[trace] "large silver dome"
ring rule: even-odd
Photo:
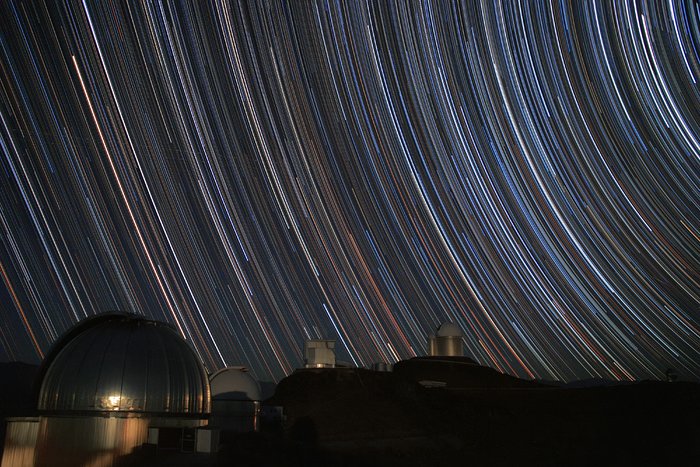
[[[167,324],[127,314],[105,314],[86,319],[67,332],[54,346],[42,365],[38,409],[45,412],[96,412],[143,413],[197,417],[210,412],[210,389],[206,373],[198,358],[185,341]]]

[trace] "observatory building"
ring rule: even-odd
[[[336,368],[335,340],[317,339],[306,340],[304,346],[305,368]]]
[[[56,342],[42,364],[39,375],[38,417],[10,420],[2,467],[27,465],[48,466],[111,466],[117,458],[128,454],[143,444],[160,429],[171,429],[171,434],[205,425],[210,411],[210,387],[206,372],[196,354],[172,327],[165,323],[149,320],[135,315],[111,313],[94,316],[79,323]]]
[[[461,357],[465,354],[463,353],[462,332],[455,324],[447,322],[440,325],[436,332],[436,336],[430,336],[428,342],[428,356],[442,356]]]
[[[210,382],[212,402],[212,408],[209,424],[212,429],[218,431],[224,437],[237,433],[258,431],[262,399],[262,393],[258,382],[253,378],[244,366],[222,368],[210,376]]]

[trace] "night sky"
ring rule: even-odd
[[[465,331],[465,353],[480,363],[520,377],[555,379],[661,379],[669,367],[688,379],[700,379],[700,9],[697,2],[504,1],[494,4],[438,2],[103,2],[99,1],[0,1],[0,307],[0,359],[38,362],[58,336],[85,316],[119,308],[172,323],[193,346],[211,371],[224,365],[247,364],[259,379],[279,379],[302,364],[302,343],[309,338],[337,338],[338,357],[360,367],[425,354],[426,339],[442,321],[453,321]]]

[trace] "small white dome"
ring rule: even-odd
[[[257,382],[247,371],[246,367],[228,367],[215,372],[210,378],[211,395],[213,400],[244,401],[261,401],[262,397],[261,390]]]
[[[436,333],[436,337],[462,337],[462,332],[459,327],[452,323],[448,322],[442,324],[438,329]]]

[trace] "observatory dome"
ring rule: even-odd
[[[247,371],[244,367],[229,367],[219,370],[210,377],[211,394],[213,400],[262,401],[261,389],[256,381]]]
[[[462,332],[459,327],[452,323],[447,322],[442,324],[438,329],[436,333],[436,337],[462,337]]]
[[[37,409],[48,413],[81,412],[116,412],[157,414],[161,416],[200,417],[210,411],[210,389],[206,373],[196,354],[170,325],[129,314],[110,313],[91,317],[79,323],[65,334],[53,347],[43,362],[39,377],[41,382]]]

